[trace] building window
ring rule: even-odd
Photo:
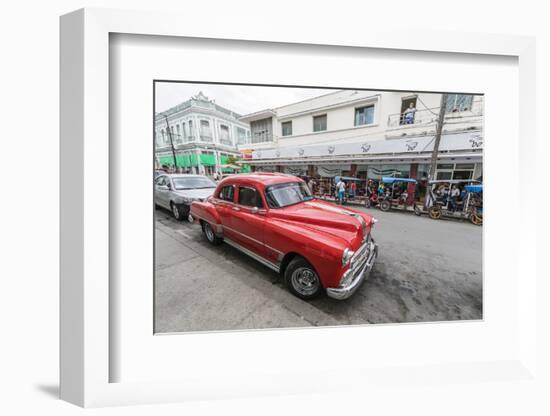
[[[182,142],[185,142],[187,140],[186,123],[184,122],[182,122],[181,127],[181,136]]]
[[[246,144],[247,140],[247,132],[244,128],[238,127],[236,127],[236,130],[237,142],[239,145]]]
[[[324,115],[314,116],[313,119],[313,131],[316,132],[323,131],[327,130],[327,116],[325,113]]]
[[[180,126],[178,123],[176,126],[176,136],[175,141],[177,142],[181,142],[183,141],[181,135],[180,130]]]
[[[273,141],[272,128],[272,118],[263,119],[254,121],[253,120],[250,124],[252,135],[252,143],[258,143],[269,142]]]
[[[211,142],[212,140],[212,132],[211,130],[209,121],[205,120],[200,120],[200,137],[202,141]]]
[[[355,126],[357,126],[373,124],[374,120],[374,105],[369,105],[371,106],[367,106],[355,109]]]
[[[473,101],[473,95],[455,94],[448,94],[446,108],[446,112],[458,112],[471,110]]]
[[[474,163],[457,163],[455,164],[451,163],[449,164],[437,164],[436,179],[441,180],[466,180],[473,179],[474,175],[475,165]]]
[[[221,124],[223,125],[220,125],[220,142],[224,144],[231,145],[232,145],[232,142],[230,136],[229,126],[225,125]]]
[[[166,143],[165,130],[163,129],[161,129],[161,143],[159,144],[163,144]]]
[[[286,121],[288,122],[284,122],[281,124],[282,128],[282,136],[291,136],[292,134],[292,121]]]
[[[194,141],[194,136],[193,121],[191,120],[189,120],[188,125],[189,123],[188,139],[188,141]]]

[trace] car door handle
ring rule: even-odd
[[[240,211],[240,208],[238,207],[233,207],[231,208],[235,211]]]

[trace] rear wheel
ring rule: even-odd
[[[438,206],[432,206],[434,207],[430,208],[429,213],[430,218],[435,219],[440,219],[442,215],[442,211],[440,207]]]
[[[380,208],[382,211],[386,211],[386,212],[390,210],[391,206],[391,205],[390,201],[386,200],[383,200],[380,204]]]
[[[285,270],[284,277],[285,282],[291,293],[300,298],[306,300],[312,299],[318,296],[322,292],[323,288],[319,276],[312,266],[303,258],[298,256],[296,257],[290,262]]]
[[[201,223],[202,229],[206,239],[210,244],[215,245],[219,245],[223,242],[222,238],[216,236],[214,231],[212,227],[208,222],[202,221]]]

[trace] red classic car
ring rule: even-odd
[[[369,215],[313,198],[309,189],[303,180],[290,175],[267,173],[236,174],[219,182],[212,196],[203,202],[192,202],[191,214],[195,221],[200,223],[206,239],[213,245],[227,243],[281,274],[290,291],[301,299],[312,299],[324,290],[331,298],[346,299],[354,293],[371,270],[377,257],[377,246],[371,236],[371,228],[376,221]]]

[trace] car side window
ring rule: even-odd
[[[158,177],[156,181],[156,185],[159,186],[164,184],[164,181],[166,177],[165,176],[161,176],[159,177]]]
[[[222,188],[219,194],[219,198],[225,201],[232,202],[234,201],[234,191],[235,189],[233,185],[229,185]]]
[[[254,207],[263,208],[263,203],[261,197],[259,193],[255,188],[247,187],[239,187],[238,202],[240,205]]]

